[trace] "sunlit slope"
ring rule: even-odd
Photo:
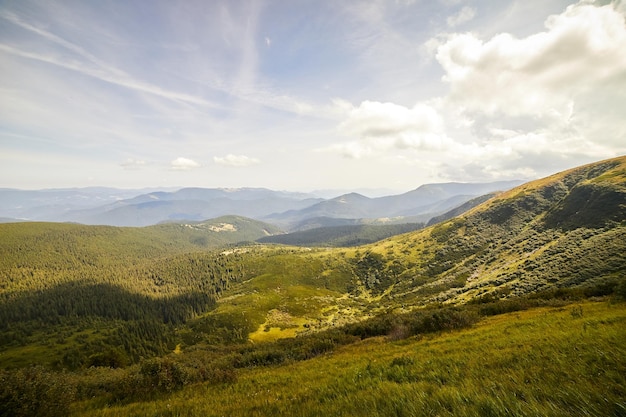
[[[239,370],[235,382],[197,384],[174,394],[128,404],[104,404],[96,399],[74,404],[72,416],[139,416],[152,415],[207,416],[259,416],[274,415],[297,416],[492,416],[522,416],[623,415],[625,408],[626,367],[624,362],[626,341],[626,312],[623,303],[586,303],[556,308],[544,308],[491,317],[466,330],[428,335],[395,342],[386,341],[382,338],[370,339],[337,349],[333,353],[309,360],[276,366],[257,366]]]
[[[517,295],[553,286],[558,287],[598,285],[604,281],[609,287],[626,276],[626,156],[584,166],[528,183],[496,197],[460,216],[422,231],[393,238],[365,248],[363,257],[377,258],[368,275],[383,278],[386,282],[370,287],[378,292],[388,290],[389,296],[397,302],[454,301],[466,301],[473,297],[498,290],[497,296]]]

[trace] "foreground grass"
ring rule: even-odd
[[[557,308],[540,308],[486,318],[470,329],[391,342],[379,337],[337,349],[334,353],[306,361],[277,366],[239,370],[237,382],[227,384],[200,384],[155,400],[102,408],[99,399],[75,404],[72,411],[75,416],[250,416],[284,415],[295,416],[486,416],[495,415],[530,416],[613,416],[626,414],[626,305],[603,302],[588,302]]]

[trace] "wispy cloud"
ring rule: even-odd
[[[126,75],[122,72],[109,66],[105,63],[79,46],[43,29],[25,21],[15,14],[7,11],[0,10],[0,17],[28,31],[38,35],[53,43],[76,53],[91,62],[102,68],[104,68],[111,72],[121,75]]]
[[[476,9],[469,6],[464,6],[458,13],[447,18],[446,22],[449,27],[455,27],[467,22],[471,21],[476,15]]]
[[[168,90],[158,86],[138,80],[121,70],[105,63],[79,46],[52,33],[24,21],[15,14],[2,11],[0,17],[78,55],[78,59],[69,60],[51,50],[46,54],[28,51],[16,48],[6,44],[0,44],[0,50],[21,57],[40,61],[74,71],[93,78],[137,91],[151,94],[172,100],[213,107],[217,106],[203,98]]]
[[[135,170],[143,168],[148,164],[145,160],[140,160],[132,158],[129,158],[120,164],[124,169],[129,170]]]
[[[214,162],[220,165],[235,167],[243,167],[258,164],[260,163],[260,160],[244,155],[239,155],[229,154],[222,157],[214,157]]]
[[[51,54],[46,55],[20,50],[5,44],[0,44],[0,50],[14,55],[43,62],[74,71],[109,83],[128,88],[135,91],[147,93],[171,100],[212,107],[219,107],[202,98],[193,96],[187,94],[170,91],[148,83],[142,82],[126,75],[122,75],[117,72],[111,72],[102,68],[91,68],[78,62],[65,60],[58,56]]]

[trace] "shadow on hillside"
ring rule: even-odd
[[[155,298],[131,292],[112,284],[89,284],[73,282],[59,285],[51,289],[46,290],[24,292],[0,303],[0,330],[6,330],[16,323],[34,321],[47,325],[61,324],[67,320],[92,317],[126,321],[139,320],[156,320],[166,324],[175,324],[182,323],[195,315],[208,310],[215,304],[215,299],[211,294],[197,292],[162,298]]]
[[[548,228],[559,228],[565,230],[571,230],[582,227],[593,228],[599,228],[604,226],[609,222],[620,222],[626,220],[626,192],[614,187],[592,184],[584,184],[575,187],[547,214],[544,221]]]

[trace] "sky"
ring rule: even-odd
[[[0,187],[32,189],[97,186],[128,188],[192,186],[205,187],[264,187],[278,190],[361,189],[366,188],[405,191],[426,183],[537,179],[578,165],[626,154],[626,3],[621,1],[501,0],[212,0],[60,1],[0,0]]]

